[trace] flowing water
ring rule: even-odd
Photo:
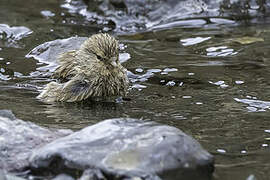
[[[134,11],[132,16],[128,16],[124,11],[109,8],[103,4],[97,5],[100,9],[94,9],[80,1],[56,1],[52,0],[42,1],[29,0],[25,1],[15,0],[1,0],[0,7],[0,109],[11,109],[18,118],[52,128],[67,128],[77,130],[105,119],[119,117],[127,117],[147,119],[174,126],[179,128],[199,141],[205,149],[215,155],[216,161],[216,170],[213,179],[222,180],[229,180],[233,179],[242,180],[256,178],[262,180],[269,179],[270,157],[270,50],[270,20],[266,15],[253,9],[248,16],[240,14],[241,20],[232,12],[226,12],[224,16],[218,16],[217,11],[210,2],[198,6],[198,1],[187,0],[185,6],[179,3],[173,11],[168,10],[173,6],[172,1],[154,10],[149,7],[147,15]],[[120,59],[128,70],[131,83],[127,100],[116,103],[101,102],[91,103],[59,103],[47,104],[40,101],[36,98],[41,87],[52,80],[49,76],[55,67],[55,56],[60,52],[77,47],[84,39],[92,34],[106,31],[117,36],[121,43],[121,54]],[[133,8],[141,13],[139,8]],[[122,7],[121,3],[115,7]]]

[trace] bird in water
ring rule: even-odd
[[[112,97],[120,97],[126,95],[129,83],[125,68],[121,65],[119,60],[118,41],[113,37],[106,33],[94,34],[84,42],[79,49],[67,52],[58,57],[59,66],[54,73],[53,76],[58,81],[48,83],[38,97],[43,100],[49,102],[74,102],[83,101],[88,99],[95,100],[105,100]]]

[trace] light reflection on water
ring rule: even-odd
[[[254,97],[251,99],[244,99],[234,98],[235,101],[243,103],[249,105],[245,108],[247,108],[249,112],[258,112],[263,111],[270,110],[270,102],[268,101],[255,100],[258,98]]]

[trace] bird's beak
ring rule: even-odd
[[[113,62],[112,60],[111,65],[115,67],[117,66],[117,63],[114,61]]]
[[[110,62],[112,66],[116,67],[117,65],[116,61],[117,63],[117,57],[112,57],[111,59],[110,57]]]
[[[110,60],[112,62],[116,62],[117,61],[117,57],[111,57]]]

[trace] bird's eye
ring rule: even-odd
[[[97,59],[102,61],[103,59],[101,56],[97,55],[96,54]]]
[[[97,56],[98,60],[102,60],[102,57],[98,55]]]

